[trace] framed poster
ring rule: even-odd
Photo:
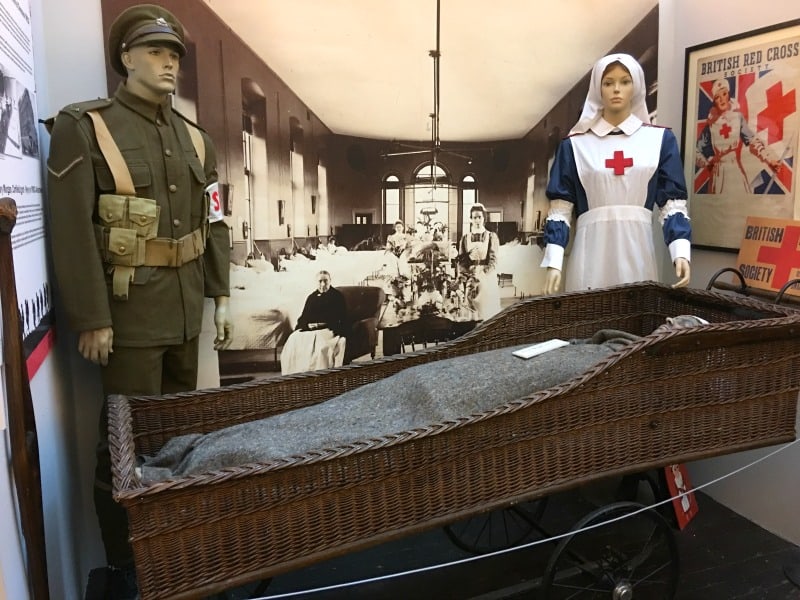
[[[747,216],[787,219],[800,219],[800,202],[795,174],[800,120],[800,19],[789,22],[686,48],[683,115],[684,122],[682,148],[695,246],[732,251],[738,251]]]

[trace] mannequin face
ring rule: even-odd
[[[618,63],[614,63],[606,69],[601,81],[601,94],[603,105],[603,116],[605,120],[614,125],[621,124],[632,112],[633,79],[628,70]]]
[[[180,54],[169,45],[161,44],[146,44],[132,47],[121,55],[122,61],[127,70],[128,74],[126,85],[131,92],[140,97],[156,103],[163,101],[166,96],[175,91],[179,69]]]

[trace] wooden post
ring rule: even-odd
[[[12,467],[26,553],[29,591],[34,600],[48,600],[49,596],[37,433],[20,325],[11,240],[11,232],[16,222],[17,208],[13,199],[5,197],[0,200],[0,300],[2,304],[3,346],[2,350],[6,369],[6,388]]]

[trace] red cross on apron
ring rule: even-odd
[[[606,168],[610,168],[614,170],[614,175],[625,175],[625,168],[632,167],[634,163],[632,158],[625,158],[622,150],[616,150],[613,155],[613,159],[606,159],[605,164]]]

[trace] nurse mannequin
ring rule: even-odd
[[[541,266],[547,268],[544,294],[556,293],[561,286],[564,251],[569,241],[573,211],[578,213],[573,245],[565,278],[565,291],[590,289],[659,278],[652,229],[652,211],[656,210],[678,279],[672,287],[683,287],[689,284],[691,227],[688,219],[686,186],[677,143],[671,130],[651,125],[645,102],[644,72],[638,62],[628,54],[613,54],[598,60],[592,71],[589,90],[580,119],[557,149],[546,192],[551,203],[544,231],[545,253]]]

